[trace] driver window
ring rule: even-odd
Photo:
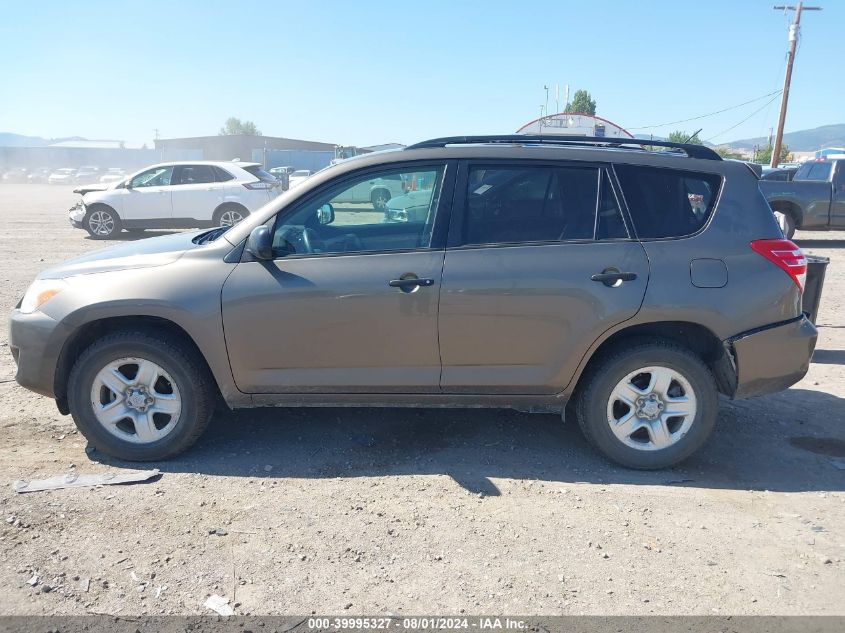
[[[295,254],[328,254],[390,251],[429,248],[441,189],[444,167],[425,166],[418,169],[404,169],[370,173],[327,188],[304,204],[280,215],[277,219],[273,234],[273,249],[276,256]]]
[[[131,183],[131,188],[139,188],[157,186],[166,186],[170,185],[173,171],[173,166],[167,166],[165,167],[158,167],[147,170],[139,174],[132,178]]]

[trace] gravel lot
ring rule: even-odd
[[[808,377],[784,394],[723,404],[717,430],[708,445],[681,468],[648,474],[609,466],[588,448],[574,424],[561,425],[559,417],[500,411],[281,409],[219,413],[195,448],[179,459],[159,464],[161,479],[138,485],[14,494],[11,481],[74,472],[133,471],[136,466],[88,453],[70,418],[59,415],[53,402],[16,386],[5,321],[0,332],[0,438],[4,447],[0,488],[0,614],[209,614],[202,604],[211,593],[228,597],[239,614],[517,613],[521,614],[845,614],[845,246],[845,233],[799,233],[799,242],[808,252],[832,257],[819,320],[820,342]],[[39,269],[103,245],[69,226],[65,212],[76,197],[64,188],[5,184],[0,187],[0,282],[0,308],[8,313]]]

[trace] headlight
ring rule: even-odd
[[[27,290],[19,308],[21,312],[28,314],[40,309],[40,307],[67,287],[67,283],[61,279],[44,279],[33,282]]]
[[[408,215],[406,210],[402,209],[388,209],[388,218],[395,221],[402,222],[408,222]]]

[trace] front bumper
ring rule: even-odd
[[[69,209],[68,214],[68,219],[72,226],[76,228],[84,228],[83,220],[87,211],[86,206],[81,202],[79,202]]]
[[[11,313],[9,327],[9,345],[14,359],[17,365],[16,381],[22,386],[35,392],[52,398],[55,397],[54,383],[59,356],[63,345],[69,334],[66,327],[39,311],[26,314],[15,308]]]
[[[816,327],[803,315],[798,318],[787,322],[761,328],[735,336],[725,342],[735,361],[736,379],[735,398],[744,398],[772,393],[786,389],[806,376],[817,339]]]

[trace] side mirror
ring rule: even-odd
[[[317,222],[322,225],[331,224],[335,219],[335,214],[332,204],[326,203],[320,207],[317,211]]]
[[[272,237],[271,232],[267,226],[261,225],[252,230],[247,240],[245,248],[248,253],[258,260],[273,260]]]
[[[123,184],[124,188],[127,189],[132,189],[133,187],[131,182],[131,178],[130,180],[126,180]]]

